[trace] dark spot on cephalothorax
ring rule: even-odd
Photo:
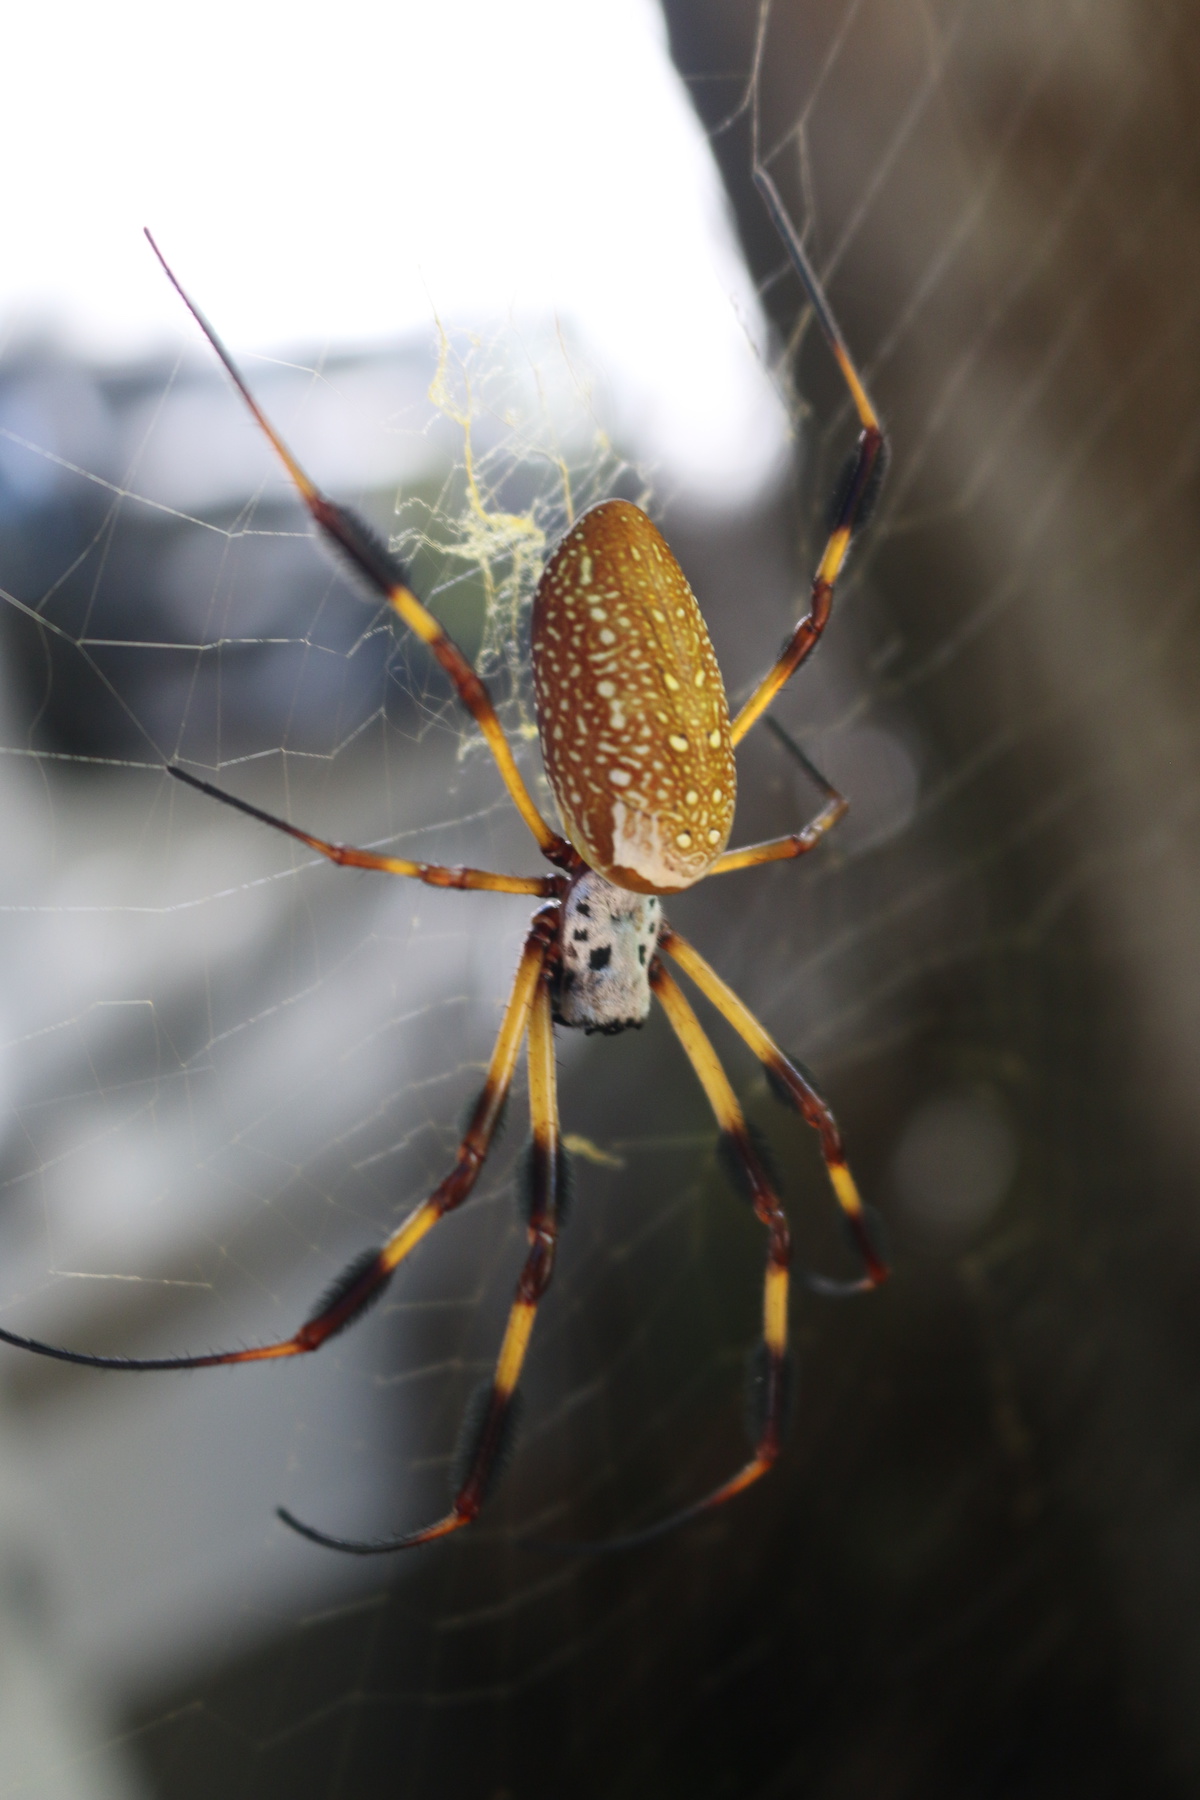
[[[580,916],[591,919],[591,913],[587,904],[582,901],[577,901],[575,909]]]
[[[642,967],[646,967],[647,957],[647,945],[643,943],[638,945],[638,953],[639,963]]]
[[[579,930],[574,932],[573,937],[575,942],[587,943],[588,939],[587,931]]]
[[[599,946],[591,951],[589,958],[589,966],[592,971],[600,971],[609,964],[612,954],[612,946],[608,944]]]

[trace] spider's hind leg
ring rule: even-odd
[[[146,236],[167,277],[204,334],[255,421],[280,458],[312,520],[328,544],[340,553],[371,589],[384,599],[440,665],[489,746],[510,797],[548,861],[571,868],[577,861],[570,846],[545,821],[529,793],[487,689],[466,656],[408,585],[408,573],[371,529],[357,514],[327,498],[310,478],[259,405],[233,357],[199,307],[188,295],[147,229]]]
[[[753,178],[850,393],[861,427],[857,447],[836,486],[831,506],[827,541],[812,580],[809,609],[791,632],[777,659],[752,692],[733,722],[732,741],[738,744],[817,645],[830,616],[834,590],[853,541],[874,508],[887,466],[888,448],[882,426],[838,328],[817,275],[770,173],[759,160],[756,152]]]

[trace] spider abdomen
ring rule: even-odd
[[[733,820],[736,787],[729,715],[720,669],[700,610],[678,563],[652,521],[637,506],[618,500],[600,504],[582,516],[548,560],[534,600],[531,643],[542,753],[566,833],[589,866],[617,887],[645,894],[676,892],[702,879],[727,844]]]

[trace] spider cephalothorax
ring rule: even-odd
[[[610,1034],[643,1024],[651,1009],[650,965],[662,923],[662,908],[656,896],[636,894],[618,887],[590,869],[575,879],[563,904],[559,945],[559,961],[553,975],[552,993],[555,1021],[565,1026]]]
[[[372,1542],[331,1536],[279,1511],[286,1523],[316,1542],[361,1555],[409,1548],[453,1533],[477,1518],[511,1435],[515,1398],[538,1307],[552,1277],[566,1185],[557,1105],[553,1023],[610,1033],[641,1024],[656,999],[697,1075],[767,1240],[761,1341],[756,1352],[752,1457],[723,1484],[648,1532],[608,1541],[608,1548],[635,1543],[728,1501],[767,1472],[781,1451],[786,1392],[790,1239],[786,1215],[751,1138],[736,1095],[692,1006],[665,964],[672,960],[750,1048],[776,1092],[813,1127],[839,1205],[863,1261],[862,1277],[845,1283],[807,1277],[822,1292],[874,1287],[887,1273],[873,1242],[833,1115],[810,1081],[697,950],[665,923],[659,898],[705,878],[807,853],[842,816],[846,803],[789,739],[783,738],[826,800],[803,830],[729,852],[735,793],[733,751],[819,640],[853,533],[865,520],[883,463],[884,437],[798,237],[765,168],[754,174],[811,306],[848,383],[862,427],[853,466],[836,499],[832,528],[813,580],[810,608],[731,723],[719,666],[698,605],[678,563],[646,513],[624,501],[604,502],[576,520],[548,561],[535,598],[530,636],[541,749],[567,838],[547,823],[526,785],[487,690],[472,666],[409,585],[408,575],[356,516],[320,492],[259,408],[229,353],[167,269],[256,420],[280,456],[317,527],[426,647],[448,676],[492,751],[507,790],[554,873],[515,875],[425,863],[333,843],[265,812],[174,766],[171,775],[293,837],[338,864],[414,878],[433,886],[538,896],[480,1095],[450,1171],[378,1246],[352,1261],[292,1336],[249,1348],[151,1360],[108,1358],[53,1346],[0,1329],[0,1339],[37,1353],[96,1367],[180,1369],[278,1359],[313,1352],[362,1314],[431,1229],[469,1198],[499,1128],[523,1042],[527,1042],[530,1125],[528,1246],[494,1373],[478,1396],[449,1512],[419,1530]]]

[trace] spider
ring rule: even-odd
[[[476,1520],[503,1459],[536,1312],[552,1278],[568,1174],[557,1110],[553,1026],[613,1034],[644,1022],[656,997],[706,1092],[726,1155],[767,1234],[762,1331],[753,1372],[752,1455],[725,1483],[647,1530],[582,1548],[628,1549],[720,1506],[766,1475],[781,1453],[786,1402],[790,1240],[786,1217],[720,1061],[666,959],[676,964],[764,1064],[771,1088],[815,1130],[829,1178],[862,1263],[862,1276],[843,1283],[808,1274],[807,1285],[824,1293],[858,1292],[886,1277],[829,1105],[702,955],[666,921],[661,899],[707,878],[809,853],[846,812],[847,802],[778,727],[774,727],[824,796],[824,806],[803,830],[729,851],[736,783],[733,751],[819,641],[854,533],[865,523],[885,469],[886,439],[770,174],[760,167],[755,178],[853,400],[862,432],[835,496],[829,534],[812,583],[810,603],[775,662],[731,721],[719,666],[700,611],[680,566],[647,514],[621,499],[600,503],[578,518],[548,558],[534,598],[530,643],[542,756],[566,836],[546,822],[525,784],[486,688],[470,663],[408,585],[406,570],[356,515],[319,491],[260,408],[229,352],[146,233],[159,262],[285,467],[319,531],[432,652],[489,745],[509,794],[554,873],[526,877],[389,857],[321,839],[171,764],[172,777],[307,845],[336,864],[414,878],[432,886],[529,895],[541,901],[531,919],[484,1083],[449,1174],[387,1238],[349,1264],[293,1336],[251,1348],[154,1359],[115,1358],[72,1351],[0,1329],[0,1339],[25,1350],[92,1367],[138,1370],[191,1369],[283,1358],[317,1351],[379,1299],[398,1268],[438,1222],[468,1200],[489,1152],[526,1039],[530,1119],[528,1248],[491,1381],[480,1390],[466,1427],[462,1472],[448,1512],[420,1529],[369,1542],[331,1535],[279,1509],[283,1522],[317,1544],[359,1556],[404,1550],[450,1535]]]

